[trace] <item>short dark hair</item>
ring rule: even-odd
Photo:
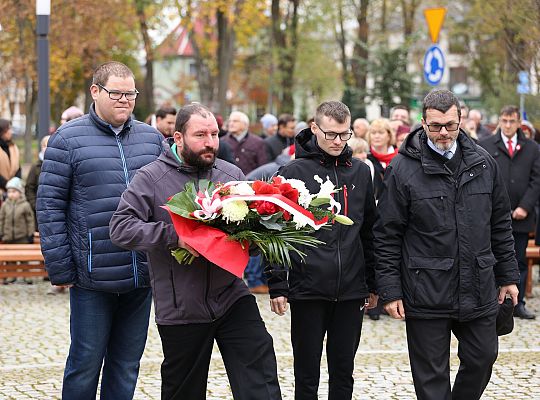
[[[120,62],[115,61],[111,61],[103,64],[98,67],[94,72],[93,77],[92,84],[105,86],[109,80],[110,76],[114,76],[124,78],[133,77],[131,78],[135,79],[133,72],[124,64]]]
[[[176,116],[177,112],[175,108],[171,106],[162,106],[155,112],[156,118],[164,118],[168,115],[171,115]]]
[[[426,120],[426,111],[429,109],[434,109],[443,113],[446,113],[452,106],[456,106],[459,120],[461,117],[461,111],[460,102],[458,98],[451,91],[444,89],[435,89],[428,93],[425,97],[423,101],[423,105],[422,114],[424,120]]]
[[[317,125],[321,124],[322,117],[325,116],[333,119],[337,122],[341,124],[346,122],[351,119],[351,114],[349,108],[343,103],[339,101],[327,101],[322,103],[318,106],[316,111],[314,120]]]
[[[408,112],[410,112],[408,107],[404,105],[400,104],[398,104],[391,108],[390,115],[395,111],[400,109],[404,110]]]
[[[285,114],[287,113],[279,115],[278,122],[278,126],[285,126],[290,122],[294,122],[296,121],[294,116],[290,114]]]
[[[10,121],[5,119],[0,118],[0,136],[4,135],[9,129],[11,125]]]
[[[520,112],[518,107],[514,105],[507,105],[503,107],[502,108],[499,115],[505,115],[510,116],[514,114],[516,114],[520,119]]]
[[[208,108],[203,105],[195,102],[184,106],[179,109],[177,115],[176,114],[175,130],[183,134],[186,130],[189,121],[192,115],[196,114],[201,116],[204,118],[208,118],[209,116],[213,116],[213,114]]]

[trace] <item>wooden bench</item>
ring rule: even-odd
[[[527,277],[526,284],[525,297],[532,297],[533,275],[533,267],[536,261],[540,261],[540,246],[536,246],[534,240],[529,240],[527,249],[526,250],[526,256],[528,267],[528,272]]]
[[[39,244],[0,244],[0,278],[34,277],[46,277],[47,273],[44,267],[44,259]]]

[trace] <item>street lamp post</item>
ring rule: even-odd
[[[38,82],[38,111],[37,132],[40,139],[49,134],[50,110],[50,102],[49,69],[49,43],[48,38],[50,14],[50,0],[36,0],[37,30],[36,28],[37,38],[37,60]]]

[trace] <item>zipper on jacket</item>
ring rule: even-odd
[[[88,235],[89,244],[88,259],[87,264],[88,272],[92,272],[92,262],[91,264],[92,256],[92,235],[90,231],[89,230]]]
[[[347,187],[345,184],[343,188],[344,198],[344,215],[347,216],[348,216],[348,198]]]
[[[131,251],[132,259],[132,263],[134,275],[134,280],[135,288],[138,288],[139,284],[138,283],[138,272],[136,262],[136,253],[135,251]]]
[[[215,314],[210,305],[208,302],[208,296],[210,288],[211,276],[211,268],[209,262],[207,262],[207,281],[205,293],[205,305],[211,317],[212,321],[216,320]]]
[[[172,288],[173,294],[173,299],[174,307],[177,308],[178,308],[177,300],[176,296],[176,292],[174,280],[173,267],[171,267],[170,270],[170,276]]]
[[[339,299],[340,286],[341,282],[342,271],[341,254],[341,228],[339,223],[336,227],[339,231],[337,245],[338,254],[337,252],[338,270],[338,277],[336,295],[335,302]],[[337,171],[337,159],[334,168],[334,174],[336,182],[335,186],[339,188],[339,181]],[[336,194],[337,196],[337,201],[340,202],[339,190]]]
[[[129,185],[129,175],[126,161],[122,145],[118,135],[115,135],[121,158],[124,172],[125,175],[126,189]],[[132,261],[132,266],[134,277],[134,285],[136,289],[138,286],[138,270],[137,265],[136,254],[133,250],[131,253]]]

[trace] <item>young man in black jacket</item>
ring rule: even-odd
[[[526,253],[529,237],[529,233],[535,230],[536,217],[535,206],[540,194],[540,153],[538,145],[533,141],[527,138],[520,128],[521,122],[519,110],[516,106],[504,106],[501,111],[499,118],[499,127],[494,135],[482,140],[479,144],[486,149],[498,164],[509,195],[512,214],[512,230],[515,243],[515,250],[520,272],[520,278],[518,303],[514,311],[515,316],[524,319],[534,319],[535,315],[526,309],[524,299],[528,269],[526,257]]]
[[[292,266],[288,272],[281,266],[271,266],[267,268],[272,311],[282,316],[287,308],[287,303],[291,303],[291,334],[294,358],[295,386],[295,400],[317,398],[323,340],[326,333],[327,339],[326,349],[329,373],[329,399],[348,399],[352,398],[354,359],[360,339],[364,306],[372,307],[377,303],[377,297],[374,293],[374,265],[372,228],[376,212],[371,176],[368,166],[359,160],[352,158],[352,152],[346,144],[352,133],[350,126],[350,111],[345,104],[335,101],[323,102],[317,109],[314,122],[296,137],[296,159],[281,168],[278,175],[304,181],[310,193],[318,193],[320,188],[315,176],[325,180],[329,178],[338,190],[333,199],[341,204],[341,212],[353,220],[355,224],[348,226],[334,223],[329,230],[322,229],[314,235],[326,244],[313,248],[302,248],[306,254],[305,262],[291,254]]]
[[[499,306],[507,295],[517,304],[519,274],[514,253],[510,216],[510,206],[501,174],[495,161],[460,130],[460,104],[456,96],[448,90],[434,90],[424,98],[422,127],[409,134],[385,174],[383,191],[378,203],[378,218],[375,227],[375,244],[377,288],[385,309],[395,319],[405,319],[410,362],[417,398],[421,400],[479,399],[489,381],[493,365],[497,357],[498,342],[496,330],[496,318]],[[451,390],[449,357],[451,333],[458,339],[460,367]]]

